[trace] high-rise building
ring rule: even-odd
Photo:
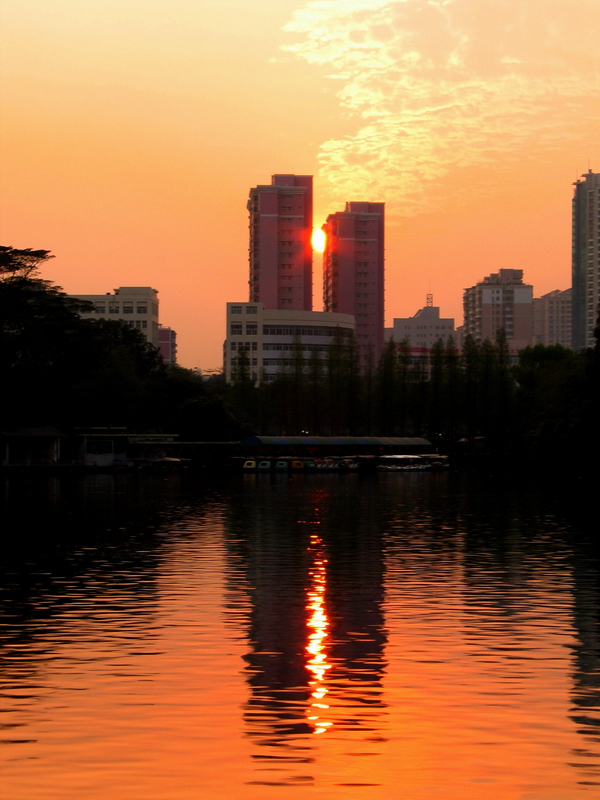
[[[120,320],[141,331],[148,342],[158,348],[159,343],[159,310],[158,291],[150,287],[119,287],[112,292],[100,295],[71,295],[72,297],[93,303],[94,307],[92,311],[79,314],[84,318]]]
[[[302,175],[276,174],[272,176],[271,185],[260,185],[250,190],[248,205],[249,215],[249,264],[250,268],[249,297],[250,302],[262,302],[267,309],[299,310],[312,311],[312,233],[313,217],[312,176]]]
[[[577,350],[594,345],[594,331],[600,298],[600,174],[594,174],[591,170],[582,176],[582,180],[576,181],[572,206],[572,343],[573,349]]]
[[[384,326],[384,203],[358,202],[348,202],[344,211],[329,215],[323,229],[327,237],[323,257],[324,311],[355,315],[355,334],[361,356],[366,359],[371,352],[376,363],[383,350]]]
[[[552,345],[559,344],[570,349],[572,340],[572,289],[562,291],[554,290],[533,300],[534,326],[534,344]]]
[[[502,269],[497,273],[491,274],[472,287],[465,289],[463,298],[464,308],[464,336],[471,335],[478,343],[488,339],[493,341],[500,330],[504,330],[511,355],[516,358],[517,352],[531,344],[533,333],[533,286],[523,283],[523,270]]]

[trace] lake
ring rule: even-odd
[[[564,509],[556,493],[487,477],[446,473],[243,475],[211,479],[201,476],[90,475],[83,477],[10,477],[3,480],[0,604],[0,796],[5,800],[188,800],[200,798],[440,799],[551,800],[600,796],[600,606],[597,525]]]

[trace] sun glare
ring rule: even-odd
[[[312,246],[314,251],[320,252],[324,252],[325,246],[325,233],[320,229],[314,228],[312,235]]]

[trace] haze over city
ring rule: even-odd
[[[221,367],[226,302],[248,300],[248,190],[277,173],[314,174],[314,226],[350,201],[386,202],[386,321],[416,313],[430,291],[444,314],[462,322],[462,290],[498,268],[522,269],[537,295],[570,285],[572,181],[600,164],[600,53],[597,46],[600,6],[591,0],[482,2],[462,0],[434,3],[364,0],[261,3],[176,0],[76,1],[4,0],[1,38],[4,112],[0,134],[5,163],[2,173],[2,243],[51,250],[55,255],[42,274],[75,295],[108,292],[119,286],[150,285],[160,291],[161,321],[177,329],[180,364],[208,369]],[[321,309],[321,256],[314,254],[313,308]]]

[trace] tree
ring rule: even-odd
[[[324,392],[323,379],[323,361],[317,345],[313,345],[309,361],[307,381],[308,385],[309,411],[309,422],[307,428],[312,434],[316,436],[320,435],[323,415]]]
[[[434,442],[439,442],[445,427],[445,413],[446,404],[444,395],[445,383],[445,356],[443,340],[438,338],[431,349],[430,356],[429,389],[429,413],[428,430],[429,436]]]
[[[519,354],[519,364],[513,369],[517,384],[515,424],[512,431],[522,449],[534,455],[550,458],[553,463],[561,455],[572,457],[580,449],[590,447],[590,423],[594,418],[587,413],[591,393],[586,385],[586,375],[587,357],[585,353],[578,353],[558,345],[546,346],[540,344],[523,349]]]
[[[397,409],[398,381],[398,368],[396,352],[396,345],[392,337],[387,343],[380,358],[376,376],[377,416],[378,420],[377,431],[379,435],[388,436],[394,435]]]
[[[21,250],[8,246],[0,246],[0,280],[7,281],[22,279],[30,279],[38,273],[41,264],[54,257],[48,250],[33,250],[29,248]]]
[[[481,415],[480,392],[481,362],[482,357],[481,348],[472,335],[468,334],[463,342],[462,361],[464,384],[463,404],[467,435],[471,439],[481,433]]]
[[[3,381],[3,390],[0,396],[0,406],[5,424],[47,424],[60,404],[61,390],[72,367],[75,353],[80,344],[80,334],[84,325],[78,313],[89,305],[65,296],[61,288],[37,277],[39,265],[52,257],[48,250],[23,250],[2,246],[0,250],[0,371]]]

